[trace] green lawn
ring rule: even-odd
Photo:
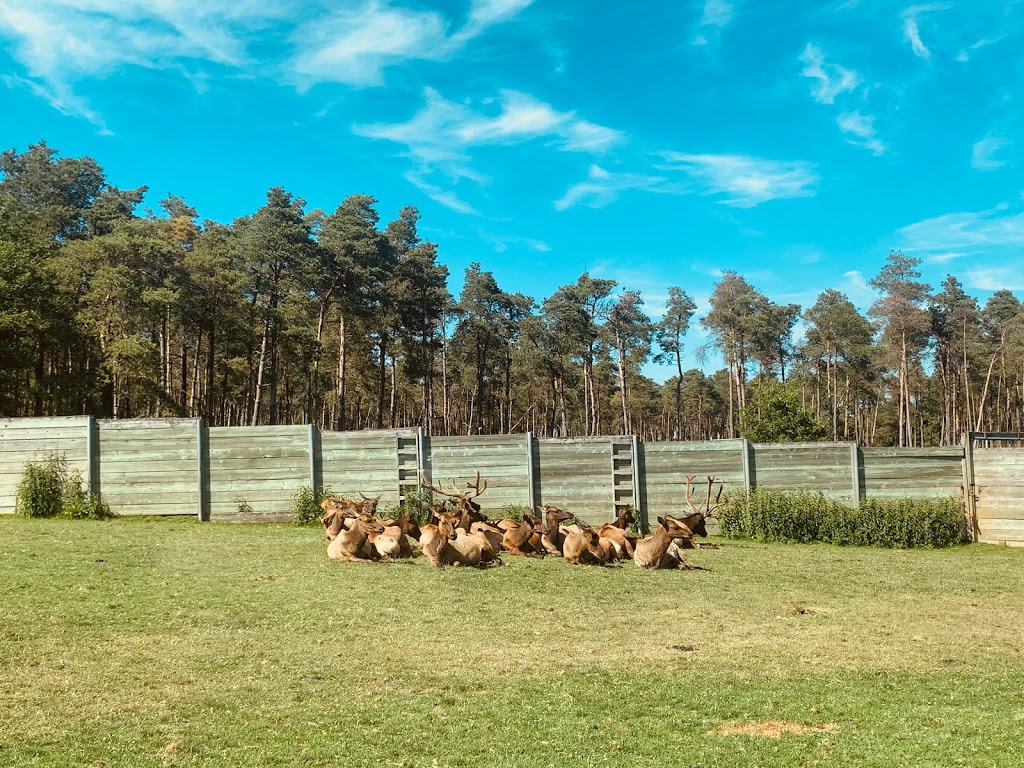
[[[896,551],[724,541],[721,549],[691,555],[706,571],[645,573],[632,564],[602,569],[507,557],[502,568],[433,570],[425,561],[368,566],[327,561],[321,529],[280,524],[202,524],[189,520],[46,521],[0,518],[0,765],[7,766],[830,766],[1021,766],[1024,759],[1024,552],[977,546],[944,550]]]

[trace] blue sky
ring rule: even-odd
[[[259,208],[269,187],[281,185],[313,207],[331,211],[350,193],[371,193],[385,222],[405,204],[421,209],[421,235],[438,243],[457,295],[465,266],[478,260],[505,289],[542,299],[586,271],[642,292],[649,314],[658,317],[670,285],[682,287],[703,311],[720,272],[734,269],[774,301],[810,306],[827,287],[843,291],[864,311],[876,296],[868,286],[893,248],[921,258],[924,278],[935,287],[951,272],[982,302],[999,287],[1024,292],[1024,0],[985,0],[914,3],[710,0],[623,3],[535,0],[480,0],[306,3],[271,0],[73,0],[0,0],[0,147],[21,150],[42,139],[65,156],[92,155],[122,189],[149,184],[148,207],[172,192],[222,223]],[[691,351],[706,341],[696,320],[687,343]]]

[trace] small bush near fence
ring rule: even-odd
[[[963,542],[964,507],[961,500],[953,497],[938,499],[863,500],[857,508],[811,493],[756,491],[748,494],[733,494],[718,512],[721,533],[726,537],[797,543],[823,542],[839,545],[877,546],[898,548],[951,546]]]
[[[107,519],[115,516],[108,505],[102,502],[98,496],[91,496],[85,491],[81,474],[79,470],[69,470],[66,459],[58,453],[50,453],[41,460],[27,463],[17,489],[16,510],[26,517],[52,517],[63,516],[75,519]]]
[[[303,486],[292,496],[292,506],[291,510],[293,523],[301,525],[318,522],[323,512],[320,503],[323,499],[331,496],[332,494],[329,488],[312,488],[308,486]]]

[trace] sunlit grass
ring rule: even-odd
[[[369,567],[328,561],[320,528],[126,519],[105,523],[0,518],[0,766],[343,766],[754,765],[1021,765],[1024,754],[1018,736],[1024,726],[1024,552],[977,546],[940,550],[882,550],[734,542],[690,556],[707,571],[646,572],[631,565],[602,569],[507,557],[502,568],[433,570],[424,560]]]

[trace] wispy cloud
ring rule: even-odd
[[[470,204],[461,199],[452,189],[441,187],[431,183],[419,173],[414,171],[410,171],[403,175],[406,180],[418,189],[425,195],[439,204],[457,213],[468,215],[479,216],[479,212]]]
[[[925,45],[921,38],[918,20],[922,15],[931,12],[948,9],[949,5],[944,2],[911,6],[902,13],[904,38],[910,43],[914,54],[921,58],[927,59],[931,58],[931,52]]]
[[[12,80],[7,83],[26,85],[62,112],[83,117],[98,125],[102,125],[102,119],[85,100],[74,95],[74,84],[86,78],[104,76],[126,66],[157,68],[183,68],[186,62],[200,61],[238,67],[247,61],[244,44],[236,32],[241,24],[239,4],[223,0],[140,3],[121,3],[103,0],[62,2],[58,0],[1,0],[0,5],[0,37],[12,41],[9,50],[25,69],[27,77]]]
[[[424,91],[426,105],[406,123],[353,125],[353,132],[366,138],[389,141],[406,146],[406,154],[416,165],[416,170],[406,177],[438,201],[457,211],[471,213],[471,205],[451,199],[450,193],[441,194],[441,186],[428,180],[435,173],[452,182],[466,180],[478,184],[488,183],[488,177],[474,169],[470,152],[473,148],[488,145],[512,145],[536,141],[556,150],[599,155],[625,139],[619,131],[589,122],[572,111],[563,112],[522,92],[502,90],[497,98],[489,99],[477,108],[447,100],[436,90],[429,88]]]
[[[835,102],[836,97],[857,87],[861,80],[859,75],[853,70],[834,64],[828,63],[822,50],[812,43],[808,43],[799,58],[804,65],[800,75],[817,81],[811,90],[812,97],[820,103],[831,104]]]
[[[843,274],[844,282],[834,288],[844,294],[858,307],[866,307],[875,301],[878,295],[877,291],[871,287],[868,281],[859,270],[851,270]]]
[[[1012,145],[1009,140],[999,137],[989,135],[972,145],[971,165],[976,169],[985,171],[997,169],[1006,165],[1005,161],[993,157],[998,151]]]
[[[1024,212],[1014,212],[1009,205],[1001,205],[991,209],[979,212],[956,212],[932,218],[901,228],[898,232],[906,238],[909,245],[922,250],[974,249],[1002,245],[1024,245]]]
[[[874,117],[862,114],[858,111],[841,113],[837,118],[837,123],[842,132],[847,135],[847,141],[854,145],[866,148],[873,152],[876,156],[884,154],[887,146],[878,138],[874,125]]]
[[[953,212],[914,223],[897,230],[897,240],[903,250],[940,258],[944,255],[956,253],[975,257],[986,253],[996,258],[1008,255],[1020,262],[1020,250],[1024,245],[1024,211],[1020,210],[1020,205],[1002,204],[990,209],[976,212]]]
[[[677,193],[681,190],[666,177],[627,173],[613,173],[595,164],[590,167],[586,181],[578,183],[570,187],[563,196],[554,202],[555,209],[561,211],[579,205],[595,208],[600,208],[616,200],[622,192],[635,190],[659,193]]]
[[[31,85],[57,109],[98,122],[100,118],[82,99],[72,96],[78,82],[107,75],[127,67],[177,70],[195,82],[203,81],[203,70],[214,65],[277,79],[304,88],[327,81],[367,87],[384,83],[384,68],[415,60],[448,61],[457,55],[472,41],[493,26],[510,21],[532,4],[533,0],[470,0],[465,22],[452,32],[453,22],[439,12],[391,4],[386,0],[357,0],[341,5],[321,1],[300,4],[290,0],[156,0],[136,4],[119,0],[0,0],[0,39],[10,40],[9,49],[26,74],[8,84]]]
[[[1016,291],[1024,290],[1024,278],[1020,268],[997,267],[993,268],[971,270],[967,271],[967,280],[970,287],[981,290],[991,291],[1004,290]]]
[[[693,40],[694,45],[701,46],[707,45],[718,40],[723,29],[732,21],[734,14],[733,4],[727,0],[705,0],[701,17],[698,28]]]
[[[473,0],[466,21],[462,27],[449,35],[449,21],[438,12],[401,7],[382,0],[370,0],[361,5],[338,8],[324,15],[312,17],[295,31],[291,39],[299,54],[285,65],[301,87],[318,82],[338,82],[358,86],[372,86],[384,84],[384,68],[410,61],[447,61],[491,27],[511,20],[532,4],[533,0]]]
[[[724,195],[723,204],[744,208],[752,207],[770,200],[807,197],[813,196],[818,177],[810,164],[802,161],[784,161],[770,160],[744,155],[720,154],[689,154],[670,152],[663,155],[672,169],[684,172],[699,183],[706,194]]]

